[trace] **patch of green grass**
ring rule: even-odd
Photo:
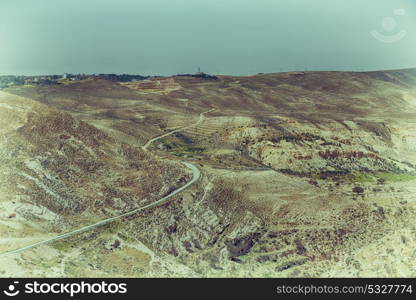
[[[237,258],[243,263],[246,263],[250,261],[251,260],[255,260],[258,256],[262,255],[261,254],[251,251],[249,252],[244,254],[236,257]]]
[[[377,178],[375,174],[369,173],[356,172],[352,173],[332,172],[322,172],[320,173],[311,173],[307,176],[312,179],[319,180],[317,179],[331,180],[344,182],[351,183],[372,183],[376,182]]]
[[[386,173],[377,173],[376,176],[389,182],[396,182],[405,181],[416,180],[416,175],[404,174]]]
[[[374,182],[375,180],[374,175],[366,173],[353,173],[352,176],[352,180],[353,182],[364,183]]]
[[[199,154],[205,151],[207,149],[203,147],[202,147],[184,144],[174,143],[169,144],[169,145],[171,148],[170,152],[175,155],[180,157],[185,156],[192,157],[192,155]]]
[[[183,147],[184,151],[191,153],[200,153],[205,151],[205,148],[201,147],[193,146],[186,145],[188,146]]]
[[[68,251],[71,247],[72,244],[65,240],[59,240],[61,241],[56,241],[50,244],[50,246],[51,246],[57,250],[62,251]]]

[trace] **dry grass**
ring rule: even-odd
[[[225,211],[233,212],[237,214],[243,210],[244,204],[247,199],[244,193],[241,189],[238,189],[239,185],[236,180],[220,178],[213,181],[213,187],[210,192],[209,196],[215,206]]]

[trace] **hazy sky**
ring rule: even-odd
[[[275,72],[293,70],[359,70],[416,67],[416,0],[91,0],[0,0],[0,74],[105,73],[126,73],[160,75],[195,72],[199,65],[206,73],[242,75],[261,72]]]

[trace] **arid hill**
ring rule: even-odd
[[[13,225],[14,220],[23,221],[26,225],[43,233],[50,232],[63,232],[100,218],[114,216],[154,201],[182,184],[178,180],[183,176],[188,176],[189,172],[176,162],[162,161],[136,147],[118,142],[96,128],[82,121],[75,120],[70,114],[55,109],[35,101],[0,92],[0,157],[2,168],[0,175],[2,184],[0,191],[1,218],[10,219]],[[1,225],[2,239],[8,236],[18,238],[33,238],[21,228],[15,228],[8,223]],[[14,246],[0,244],[3,251]]]
[[[12,178],[1,190],[2,195],[21,195],[28,202],[46,209],[71,225],[134,207],[140,201],[150,201],[167,192],[185,172],[175,161],[186,160],[198,165],[203,175],[198,184],[164,205],[113,226],[49,247],[55,251],[57,262],[51,262],[51,268],[57,265],[60,256],[67,258],[78,253],[77,263],[90,262],[91,266],[83,268],[68,265],[52,274],[59,276],[84,276],[110,274],[114,276],[403,276],[415,276],[415,240],[416,150],[416,69],[360,73],[344,72],[297,72],[240,77],[220,76],[213,78],[182,76],[124,84],[100,79],[66,82],[60,85],[29,85],[4,89],[7,93],[19,95],[33,100],[2,94],[0,101],[0,123],[5,134],[1,145],[4,178]],[[148,154],[139,149],[149,138],[172,131],[177,132],[152,144]],[[206,118],[195,127],[187,126],[197,122],[201,113],[208,111]],[[4,215],[4,223],[15,219]],[[54,228],[67,224],[61,221]]]

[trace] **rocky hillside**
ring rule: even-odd
[[[179,179],[190,174],[178,163],[159,160],[136,147],[118,142],[106,134],[85,122],[76,120],[68,114],[31,100],[2,93],[0,93],[0,159],[2,167],[1,173],[0,202],[2,209],[2,218],[25,219],[38,223],[43,220],[45,227],[54,225],[53,230],[61,231],[85,221],[106,216],[112,216],[144,205],[159,198],[182,184]],[[35,207],[43,211],[42,215],[25,208]]]
[[[0,190],[5,204],[12,190],[16,201],[38,205],[61,219],[70,220],[69,215],[81,219],[114,214],[158,197],[177,185],[184,172],[174,161],[179,159],[193,162],[201,167],[202,177],[199,183],[162,206],[145,211],[114,226],[79,236],[52,247],[57,251],[56,262],[51,262],[50,269],[60,264],[67,266],[53,273],[57,276],[246,276],[414,276],[415,217],[416,147],[416,70],[359,73],[341,72],[298,72],[241,77],[221,76],[210,79],[181,76],[166,79],[168,89],[162,84],[136,83],[123,85],[103,80],[88,80],[53,86],[28,86],[7,89],[8,92],[29,97],[37,101],[2,95],[0,110],[4,134],[1,145],[4,178],[11,178]],[[150,147],[150,152],[169,159],[162,161],[137,149],[149,138],[197,122],[201,113],[213,109],[201,123],[160,140]],[[15,208],[10,202],[2,221],[14,219]],[[69,257],[83,268],[60,262],[60,254]]]

